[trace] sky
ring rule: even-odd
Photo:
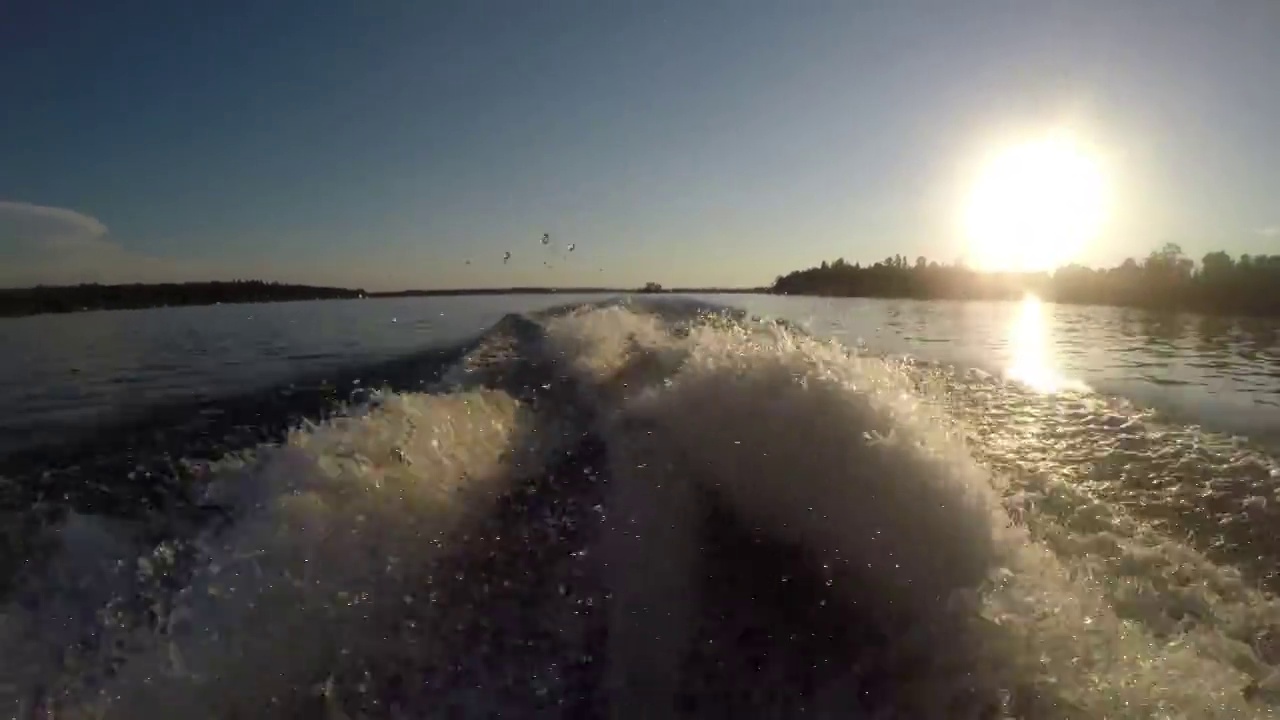
[[[1108,216],[1075,260],[1105,266],[1175,241],[1195,258],[1217,248],[1238,254],[1280,251],[1280,4],[1267,0],[1219,3],[1160,0],[1017,2],[801,0],[484,0],[339,3],[325,0],[195,3],[13,0],[0,6],[0,285],[253,278],[371,289],[544,285],[754,286],[824,259],[870,262],[898,253],[953,261],[967,254],[958,219],[981,159],[997,148],[1051,128],[1066,128],[1094,152],[1108,179]]]

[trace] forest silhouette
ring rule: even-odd
[[[842,259],[778,277],[770,290],[776,294],[931,299],[1017,299],[1029,291],[1048,301],[1221,314],[1280,316],[1280,255],[1241,255],[1238,259],[1223,251],[1209,252],[1198,262],[1185,255],[1180,246],[1169,243],[1140,261],[1130,258],[1114,268],[1098,269],[1072,264],[1049,273],[983,272],[959,264],[943,265],[919,256],[913,263],[899,254],[871,265],[849,264]]]
[[[230,281],[116,285],[86,284],[70,286],[41,286],[13,289],[0,289],[0,316],[17,316],[47,313],[62,313],[95,310],[148,308],[152,307],[309,300],[324,299],[357,298],[365,296],[364,290],[285,284],[252,280]]]
[[[920,256],[913,262],[899,254],[867,266],[839,259],[779,276],[769,288],[691,288],[667,290],[654,281],[633,292],[684,292],[688,293],[765,292],[790,295],[972,300],[1019,299],[1030,291],[1046,301],[1220,314],[1280,316],[1280,255],[1241,255],[1238,259],[1223,251],[1210,252],[1196,262],[1176,244],[1167,244],[1142,260],[1128,259],[1116,267],[1099,269],[1072,264],[1047,273],[983,272],[958,264],[941,264]],[[584,293],[627,292],[608,288],[507,288],[432,290],[368,293],[361,289],[309,286],[250,280],[116,285],[91,284],[0,289],[0,317],[113,309],[133,309],[153,307],[355,298],[389,296],[580,292]]]

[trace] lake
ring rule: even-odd
[[[428,348],[454,345],[479,335],[508,312],[525,312],[596,297],[542,295],[408,298],[189,307],[0,319],[0,408],[0,452],[35,443],[56,442],[63,434],[97,427],[156,404],[210,401],[310,375],[384,361]],[[911,355],[920,359],[1010,376],[1040,390],[1088,388],[1166,413],[1179,421],[1244,436],[1273,447],[1280,442],[1280,321],[1155,314],[1131,309],[1002,302],[943,302],[724,295],[704,297],[707,302],[734,305],[757,315],[790,319],[815,334],[865,346],[870,352]]]
[[[738,697],[739,707],[711,701],[727,715],[752,716],[761,686],[794,716],[816,687],[859,691],[830,701],[852,716],[985,717],[998,705],[1006,717],[1081,717],[1269,718],[1280,704],[1280,462],[1280,353],[1277,323],[1023,302],[932,302],[763,296],[649,297],[631,306],[593,297],[545,295],[384,299],[174,308],[0,320],[0,500],[0,707],[21,718],[61,707],[95,718],[103,688],[115,699],[113,718],[255,714],[287,695],[276,716],[306,716],[325,677],[349,716],[397,717],[397,708],[459,707],[466,716],[520,716],[556,706],[564,716],[599,717],[610,609],[682,559],[668,547],[617,563],[622,576],[600,572],[610,526],[650,539],[699,500],[651,501],[648,529],[612,524],[645,508],[644,489],[681,487],[666,478],[688,478],[759,501],[782,542],[762,545],[758,526],[713,509],[705,515],[706,592],[681,593],[710,639],[689,654],[709,698]],[[903,598],[916,616],[890,631],[860,601]],[[810,525],[821,562],[786,549]],[[702,314],[704,307],[728,305],[781,324]],[[347,400],[351,414],[309,424],[280,443],[284,428],[322,419]],[[536,312],[579,302],[594,303],[580,312]]]

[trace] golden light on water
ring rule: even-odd
[[[1106,215],[1108,186],[1099,160],[1084,146],[1065,134],[1057,134],[1008,147],[987,158],[973,186],[965,209],[964,226],[971,262],[981,270],[1044,271],[1076,260],[1086,245],[1098,235]]]
[[[1052,350],[1049,324],[1046,319],[1047,310],[1035,295],[1027,295],[1021,303],[1010,329],[1008,340],[1012,358],[1005,374],[1007,378],[1021,383],[1033,390],[1046,394],[1067,391],[1084,391],[1088,389],[1084,383],[1064,377],[1055,366]]]

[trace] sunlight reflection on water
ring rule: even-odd
[[[1038,392],[1049,394],[1067,391],[1087,392],[1090,388],[1083,382],[1066,377],[1057,370],[1043,304],[1038,297],[1028,294],[1021,303],[1021,307],[1009,330],[1009,345],[1012,355],[1011,361],[1005,372],[1007,378],[1021,383]]]

